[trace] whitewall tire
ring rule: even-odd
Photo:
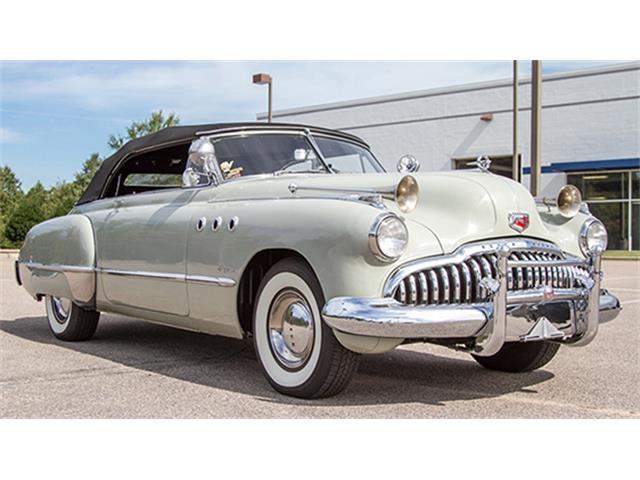
[[[284,394],[304,398],[317,398],[335,395],[344,389],[357,368],[359,356],[343,347],[336,339],[331,329],[322,322],[321,309],[324,304],[324,298],[318,280],[305,262],[294,258],[288,258],[279,262],[268,271],[258,290],[254,313],[253,336],[257,356],[266,378],[276,390]]]
[[[96,311],[84,309],[75,304],[70,300],[47,295],[45,298],[45,304],[48,322],[51,331],[56,338],[67,341],[81,341],[90,339],[94,334],[97,327],[100,313]]]

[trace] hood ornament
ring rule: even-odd
[[[528,213],[522,212],[517,212],[513,213],[509,213],[508,220],[510,228],[514,230],[519,233],[521,233],[529,227],[530,222],[530,218]]]
[[[490,158],[487,155],[483,155],[478,157],[477,158],[474,162],[469,162],[468,165],[471,165],[476,167],[482,171],[488,173],[492,162]]]

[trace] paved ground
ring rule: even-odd
[[[34,301],[13,281],[12,264],[6,256],[0,256],[0,417],[182,418],[191,417],[410,417],[414,418],[445,417],[640,417],[640,262],[606,262],[606,285],[623,300],[624,310],[617,320],[602,327],[594,343],[584,348],[563,347],[553,361],[542,370],[525,374],[496,373],[482,369],[467,355],[440,347],[423,345],[403,347],[387,354],[364,357],[357,375],[343,395],[319,401],[303,401],[282,396],[272,390],[260,373],[251,343],[186,332],[115,315],[103,315],[95,339],[81,343],[65,343],[58,341],[49,333],[42,304]]]

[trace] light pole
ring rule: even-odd
[[[531,98],[531,145],[530,150],[531,162],[530,189],[531,193],[534,197],[539,195],[540,191],[541,161],[541,116],[542,74],[541,61],[535,59],[532,63]]]
[[[271,76],[265,73],[260,73],[253,75],[253,83],[259,85],[268,84],[268,123],[271,123],[272,119],[272,80]]]
[[[518,156],[519,155],[518,150],[518,61],[514,59],[513,64],[513,124],[512,128],[513,132],[512,163],[512,179],[520,183],[520,166]]]

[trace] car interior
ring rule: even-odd
[[[134,155],[126,159],[114,174],[104,193],[103,197],[107,198],[121,196],[162,189],[179,188],[182,183],[182,175],[185,170],[189,147],[189,143],[182,144]]]

